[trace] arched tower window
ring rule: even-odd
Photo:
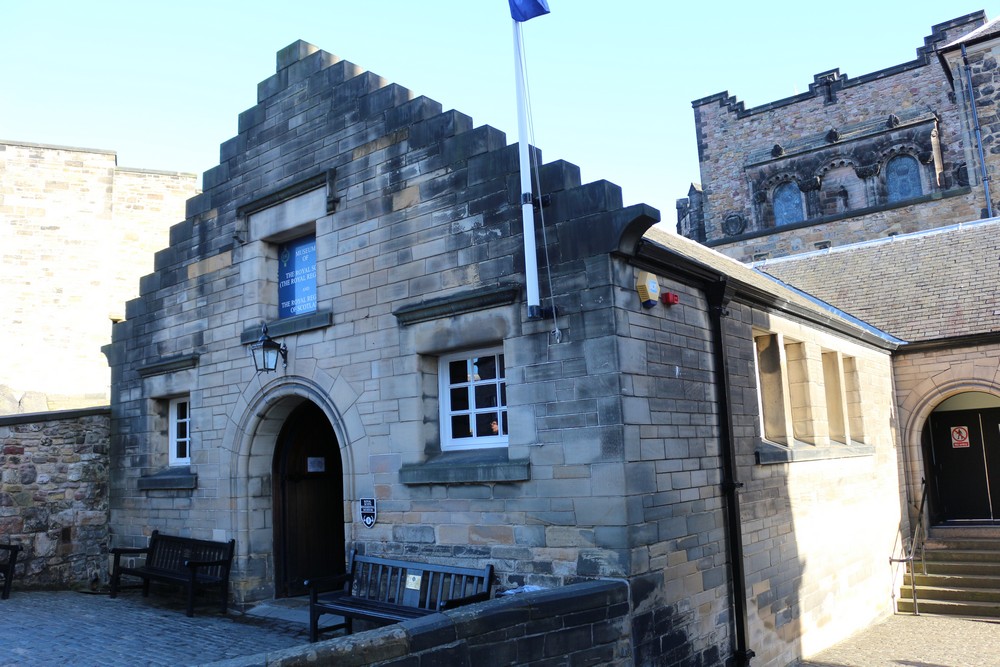
[[[899,155],[888,161],[886,168],[886,182],[888,202],[896,202],[920,196],[922,192],[918,161],[910,155]]]
[[[789,182],[779,185],[773,192],[773,205],[775,226],[789,225],[804,220],[801,194],[797,184]]]

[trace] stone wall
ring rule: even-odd
[[[153,269],[153,252],[169,244],[168,227],[183,218],[185,201],[198,192],[196,175],[120,168],[114,152],[10,142],[0,143],[0,306],[7,315],[4,327],[5,341],[14,346],[0,375],[0,414],[55,410],[109,404],[109,372],[100,347],[110,341],[111,322],[124,317],[124,303],[138,293],[139,278]]]
[[[0,538],[5,543],[21,544],[24,550],[19,555],[14,587],[72,587],[95,586],[106,581],[108,576],[109,523],[108,452],[110,421],[107,407],[40,414],[0,417]]]
[[[558,589],[521,593],[390,626],[294,648],[211,663],[216,667],[249,667],[263,664],[284,667],[331,664],[347,667],[406,667],[417,665],[519,665],[527,667],[563,664],[623,667],[636,664],[629,648],[628,586],[619,580],[575,584]]]
[[[924,446],[921,436],[933,410],[945,399],[966,392],[981,392],[1000,396],[1000,344],[984,341],[941,349],[919,347],[896,356],[893,364],[896,397],[899,408],[900,439],[905,459],[903,471],[912,506],[909,511],[914,512],[921,496],[921,480],[926,478],[930,482],[934,474],[929,463],[924,462]]]
[[[761,464],[762,443],[754,352],[748,347],[734,346],[731,352],[733,421],[740,444],[738,454],[739,480],[746,485],[740,493],[751,645],[758,655],[753,664],[787,665],[800,656],[808,657],[893,612],[891,571],[887,564],[900,535],[907,532],[900,484],[890,357],[883,352],[818,331],[776,314],[731,306],[726,330],[731,341],[740,340],[754,332],[773,331],[802,342],[808,356],[817,361],[820,353],[835,350],[854,359],[859,395],[850,398],[864,407],[852,432],[853,447],[843,443],[796,444],[790,448],[810,458]],[[821,433],[826,427],[820,395],[812,421]],[[812,390],[823,393],[824,378],[810,378]]]

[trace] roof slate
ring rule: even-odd
[[[970,335],[1000,332],[1000,219],[994,218],[820,251],[760,262],[756,268],[809,293],[897,337],[910,342],[923,342]]]
[[[794,285],[790,286],[785,284],[749,265],[729,257],[711,248],[654,226],[645,232],[644,238],[694,262],[756,290],[770,295],[778,301],[783,302],[814,314],[820,320],[832,318],[840,321],[850,329],[854,329],[858,334],[867,333],[893,344],[900,342],[862,321],[857,321],[851,314],[837,311],[843,310],[810,294],[805,294]]]

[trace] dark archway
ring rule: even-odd
[[[934,410],[925,426],[923,440],[929,475],[928,481],[931,505],[931,518],[933,523],[959,522],[1000,522],[1000,398],[981,392],[966,392],[946,400]]]
[[[342,573],[345,569],[343,471],[337,439],[329,420],[320,408],[307,400],[291,412],[282,427],[276,443],[273,465],[275,597],[285,597],[305,594],[303,581],[309,578]]]

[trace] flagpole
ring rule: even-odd
[[[530,152],[527,117],[527,106],[523,65],[521,23],[514,19],[513,29],[515,56],[515,69],[518,115],[520,185],[523,228],[523,237],[526,284],[529,318],[541,318],[533,202],[530,165]]]

